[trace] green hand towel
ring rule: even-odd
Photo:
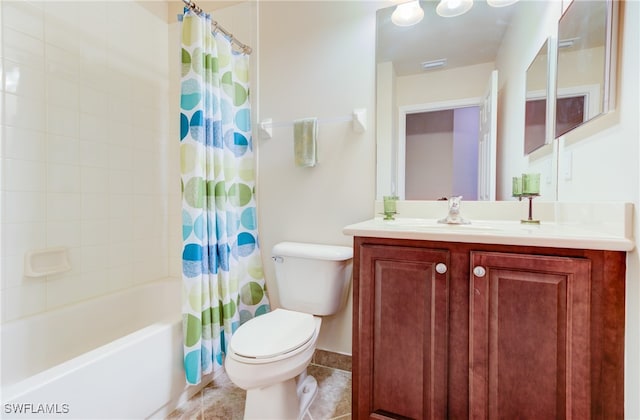
[[[314,167],[317,163],[317,118],[306,118],[294,121],[294,154],[296,167]]]

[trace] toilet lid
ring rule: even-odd
[[[229,345],[237,355],[248,358],[265,359],[288,353],[304,345],[313,337],[315,330],[315,323],[313,315],[309,314],[281,309],[277,309],[271,312],[252,319],[241,326],[232,337]]]

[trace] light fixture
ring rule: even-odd
[[[517,2],[519,0],[487,0],[487,4],[490,6],[495,7],[504,7],[509,6]]]
[[[403,3],[397,5],[391,17],[392,22],[396,25],[405,27],[414,25],[418,23],[422,20],[424,16],[424,10],[420,7],[419,0],[412,0],[407,2]]]
[[[440,0],[439,4],[437,5],[436,10],[437,14],[443,17],[453,17],[461,15],[465,13],[470,10],[473,5],[473,0]]]

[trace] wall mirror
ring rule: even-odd
[[[613,72],[615,45],[614,45],[616,1],[586,1],[574,0],[569,6],[560,19],[558,27],[558,37],[555,138],[562,135],[609,110],[611,77]]]
[[[482,199],[495,199],[495,192],[483,195],[482,180],[495,179],[495,145],[493,149],[494,160],[488,159],[486,164],[478,163],[478,154],[491,153],[491,147],[478,146],[480,131],[490,129],[491,123],[482,128],[477,123],[480,107],[490,87],[498,88],[494,73],[496,57],[512,18],[522,2],[507,7],[493,8],[483,1],[476,1],[471,9],[463,15],[452,18],[443,18],[436,14],[437,1],[423,1],[424,19],[412,27],[399,27],[390,22],[395,6],[378,10],[376,34],[377,98],[377,197],[391,192],[405,199],[434,200],[451,195],[462,194],[465,200]],[[476,142],[476,147],[458,147],[468,141]],[[465,120],[475,122],[474,129],[461,122]],[[469,130],[475,131],[475,140],[469,140]],[[429,120],[436,120],[438,124],[429,124]],[[415,142],[406,142],[410,136]]]
[[[526,93],[525,116],[524,151],[526,156],[551,141],[547,134],[547,121],[548,109],[547,104],[549,86],[547,76],[549,73],[549,40],[547,40],[538,52],[526,72]]]

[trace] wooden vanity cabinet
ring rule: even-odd
[[[624,284],[625,252],[619,252],[355,237],[354,244],[353,416],[357,419],[464,419],[513,419],[619,419],[623,418]]]

